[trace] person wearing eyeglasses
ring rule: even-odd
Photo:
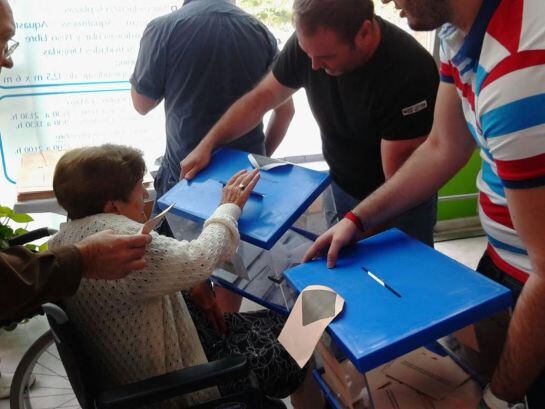
[[[102,231],[74,245],[61,247],[57,250],[40,253],[33,253],[21,245],[0,251],[0,325],[21,317],[37,309],[42,303],[58,300],[74,294],[79,287],[82,277],[98,279],[118,279],[124,277],[131,271],[142,269],[146,264],[144,257],[146,248],[151,240],[150,235],[118,235],[108,231]],[[19,43],[13,39],[16,27],[11,9],[7,0],[0,0],[0,68],[12,68],[14,64],[11,58]],[[11,376],[0,374],[0,399],[8,398],[10,392]],[[102,268],[106,265],[110,265],[108,271],[115,272],[115,277],[111,274],[104,275]]]

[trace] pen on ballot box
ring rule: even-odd
[[[394,289],[367,269],[365,267],[361,267],[372,279],[387,289],[395,295],[400,298],[401,298],[401,294],[400,294]]]

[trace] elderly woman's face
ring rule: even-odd
[[[127,202],[120,201],[116,201],[116,206],[119,214],[123,215],[135,221],[139,222],[143,222],[146,220],[145,211],[145,200],[150,196],[142,183],[142,178],[137,184],[133,190]]]

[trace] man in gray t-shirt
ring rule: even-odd
[[[132,98],[136,110],[144,116],[164,99],[165,103],[167,144],[165,154],[155,182],[158,197],[164,194],[179,180],[180,162],[202,139],[225,111],[241,96],[252,89],[268,71],[278,52],[276,40],[262,23],[227,0],[194,0],[186,2],[182,8],[150,22],[144,32],[136,65],[130,80],[132,85]],[[293,105],[291,101],[276,109],[265,134],[262,123],[247,132],[244,137],[236,141],[231,147],[261,154],[271,154],[273,149],[265,149],[265,144],[275,147],[274,141],[282,139],[293,115]]]

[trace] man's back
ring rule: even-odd
[[[275,57],[277,50],[276,41],[263,24],[228,1],[222,0],[195,0],[179,10],[153,20],[147,27],[143,37],[139,56],[131,82],[138,93],[156,100],[165,99],[167,143],[166,158],[173,168],[190,152],[229,106],[250,89],[264,76]],[[261,147],[264,139],[262,127],[258,126],[236,145],[246,149]],[[175,174],[179,169],[170,170]]]

